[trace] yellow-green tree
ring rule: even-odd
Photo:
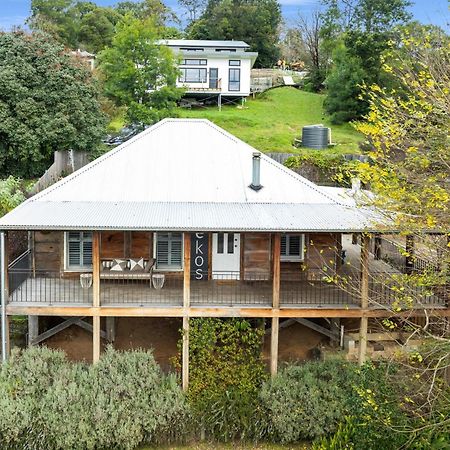
[[[370,155],[374,163],[362,166],[363,174],[377,195],[377,202],[384,210],[395,213],[394,217],[399,227],[412,232],[416,231],[433,230],[445,233],[450,230],[450,142],[449,138],[450,120],[450,41],[448,36],[442,32],[420,28],[411,30],[406,29],[399,49],[389,52],[385,59],[384,70],[394,75],[399,88],[387,90],[377,85],[365,86],[371,103],[367,121],[357,124],[357,129],[367,136],[371,148]]]
[[[419,291],[449,299],[450,287],[450,146],[450,38],[439,29],[414,25],[405,29],[401,41],[392,46],[393,50],[385,55],[383,70],[391,74],[396,83],[396,88],[387,89],[376,85],[364,86],[370,102],[366,120],[357,124],[357,129],[367,137],[371,162],[360,166],[361,175],[375,193],[375,205],[387,215],[401,233],[415,237],[416,249],[427,255],[429,265],[413,275],[396,275],[395,291],[403,295],[407,293],[410,304],[420,305]],[[427,344],[403,360],[405,381],[409,383],[409,393],[403,405],[417,421],[417,426],[411,429],[411,442],[420,443],[419,448],[438,448],[438,444],[449,441],[450,429],[447,415],[450,408],[450,391],[448,385],[450,372],[448,322],[439,312],[424,308],[421,312],[424,316],[423,320],[409,320],[403,316],[383,321],[383,325],[391,329],[399,327],[415,338],[424,337]],[[417,310],[409,312],[411,316],[419,315]]]

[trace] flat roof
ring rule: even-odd
[[[175,39],[162,39],[158,42],[162,44],[175,47],[207,47],[230,48],[247,48],[251,47],[244,41],[224,40],[197,40]]]

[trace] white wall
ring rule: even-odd
[[[177,80],[177,87],[186,87],[188,92],[191,87],[193,92],[200,89],[209,89],[209,68],[218,68],[218,78],[220,79],[221,93],[224,95],[247,96],[251,93],[250,92],[251,57],[247,57],[243,58],[242,54],[224,53],[212,56],[208,55],[204,55],[200,52],[192,52],[192,54],[185,54],[181,57],[184,59],[207,59],[207,65],[200,66],[188,65],[179,67],[181,68],[207,68],[207,79],[206,83],[182,83]],[[229,68],[240,68],[240,91],[229,91],[228,87],[229,77]],[[241,60],[241,66],[229,66],[229,59],[234,60]]]

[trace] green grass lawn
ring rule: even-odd
[[[223,106],[222,111],[215,107],[201,108],[189,110],[179,108],[180,117],[199,118],[206,118],[263,152],[299,152],[292,145],[294,138],[301,136],[301,130],[303,126],[321,123],[332,128],[332,141],[338,145],[328,151],[335,153],[358,153],[358,143],[362,140],[362,136],[349,125],[331,125],[323,111],[323,95],[301,91],[292,87],[284,87],[268,91],[255,99],[249,98],[244,108],[234,105]]]

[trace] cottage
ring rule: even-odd
[[[257,53],[248,51],[250,46],[242,41],[182,40],[163,40],[159,41],[162,45],[166,45],[173,50],[174,54],[180,61],[180,75],[177,81],[177,87],[184,87],[188,96],[222,96],[237,99],[246,97],[250,95],[250,80],[251,70],[257,57]]]
[[[116,317],[179,317],[186,331],[193,316],[266,318],[271,321],[271,371],[277,372],[279,319],[338,318],[356,318],[361,321],[360,361],[365,359],[365,335],[368,317],[384,317],[390,314],[392,299],[381,278],[395,270],[378,260],[381,219],[368,209],[359,208],[339,191],[321,188],[266,156],[207,120],[165,119],[26,201],[0,220],[2,255],[7,254],[8,231],[25,230],[29,235],[29,250],[8,266],[2,257],[3,355],[7,356],[8,316],[29,315],[32,329],[38,316],[60,316],[67,319],[55,332],[83,317],[92,318],[93,346],[93,361],[100,357],[100,338],[112,330]],[[420,307],[437,309],[444,306],[446,300],[438,293],[427,294]],[[188,332],[184,339],[183,384],[188,385]],[[347,237],[361,232],[361,247],[351,244]],[[343,288],[337,281],[346,274],[354,284]],[[31,331],[31,342],[41,342],[41,338]],[[378,233],[372,241],[369,233]]]

